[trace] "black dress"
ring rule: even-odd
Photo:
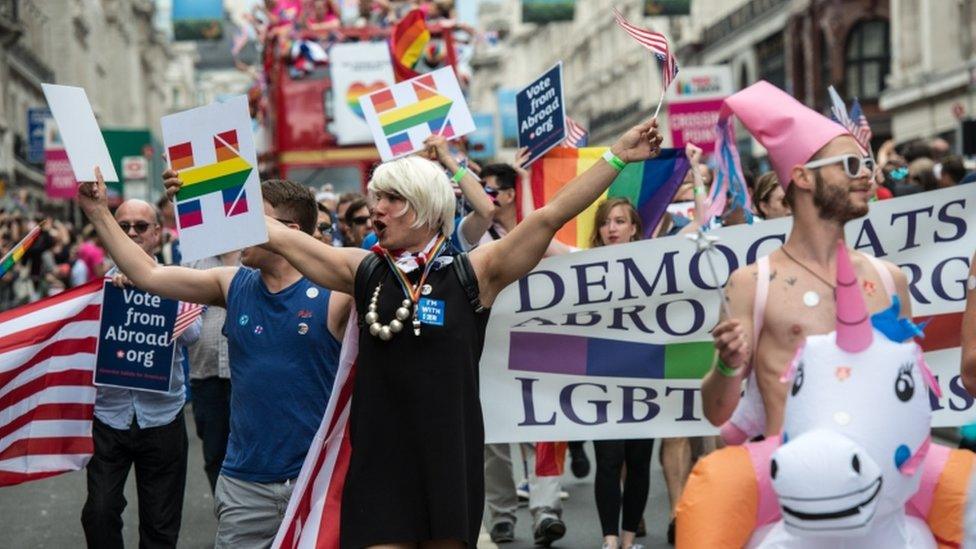
[[[387,325],[405,297],[386,261],[369,270],[367,259],[359,267],[355,291],[360,333],[350,420],[351,458],[343,489],[340,524],[340,548],[351,549],[386,543],[449,539],[459,540],[475,548],[484,506],[483,448],[484,432],[478,385],[478,369],[489,312],[476,310],[451,261],[467,262],[467,258],[447,251],[435,264],[427,279],[432,291],[423,297],[443,302],[443,326],[423,324],[420,337],[415,336],[409,319],[401,332],[387,342],[371,335],[363,317],[377,284],[383,283],[378,302],[379,321]],[[421,274],[416,270],[407,276],[416,284]]]

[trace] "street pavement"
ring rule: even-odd
[[[569,460],[567,455],[567,470],[562,479],[563,489],[569,493],[569,498],[563,501],[563,519],[567,526],[567,534],[563,539],[556,542],[552,547],[571,549],[600,549],[602,545],[602,534],[596,509],[593,487],[594,464],[592,443],[585,443],[585,448],[591,464],[590,474],[585,479],[576,479],[569,471]],[[668,499],[658,458],[659,445],[655,444],[652,462],[650,494],[644,516],[648,535],[635,541],[648,549],[663,549],[672,547],[666,542],[666,533],[670,512]],[[521,507],[518,512],[515,543],[496,545],[489,542],[487,534],[483,534],[478,549],[527,549],[535,547],[533,543],[531,515],[526,507]],[[513,446],[512,452],[513,460],[520,454]]]
[[[0,531],[3,537],[0,546],[14,548],[51,548],[84,547],[85,543],[80,521],[80,513],[86,497],[86,480],[84,470],[51,478],[0,489]],[[189,406],[186,411],[189,451],[187,482],[179,547],[197,549],[212,548],[216,524],[213,514],[213,501],[203,468],[201,444],[196,435]],[[568,471],[562,484],[569,495],[564,504],[563,516],[568,528],[567,536],[553,546],[571,549],[601,548],[602,540],[593,494],[593,467],[586,479],[575,479]],[[648,549],[663,549],[669,547],[665,539],[669,506],[657,457],[656,444],[651,476],[651,491],[645,517],[649,535],[637,540]],[[138,547],[138,510],[133,469],[127,483],[125,493],[128,504],[125,510],[123,535],[127,547]],[[502,549],[525,549],[533,547],[529,509],[519,508],[515,542],[498,546]],[[496,548],[484,533],[478,549],[492,549]],[[592,444],[586,444],[587,451],[593,464]]]

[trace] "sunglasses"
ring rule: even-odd
[[[367,224],[371,217],[367,216],[358,216],[351,218],[351,220],[352,224],[357,225],[363,225]]]
[[[325,223],[319,223],[317,226],[318,231],[323,235],[327,236],[331,236],[333,233],[333,225]]]
[[[818,168],[839,163],[843,165],[846,174],[851,180],[860,177],[862,170],[866,170],[869,176],[874,173],[875,165],[875,161],[870,157],[863,157],[852,154],[848,154],[830,157],[807,163],[803,166],[810,169]]]
[[[122,221],[124,222],[119,222],[119,226],[127,235],[130,229],[135,229],[136,234],[142,234],[146,232],[150,227],[156,225],[142,221],[133,223]]]

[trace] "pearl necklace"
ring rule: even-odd
[[[384,325],[379,322],[378,306],[377,304],[382,284],[381,282],[376,288],[371,298],[365,318],[366,323],[369,325],[369,330],[371,335],[385,341],[392,339],[393,335],[400,332],[404,327],[403,322],[412,315],[409,307],[413,306],[413,324],[415,335],[419,336],[420,324],[416,314],[416,306],[410,299],[405,299],[401,302],[401,306],[396,309],[394,318],[389,323]]]
[[[424,252],[419,254],[418,266],[423,266],[423,270],[419,281],[415,286],[408,280],[405,274],[397,265],[388,251],[380,247],[374,251],[384,258],[393,272],[406,298],[402,300],[401,306],[396,309],[394,318],[387,324],[379,323],[378,301],[382,283],[379,283],[373,293],[364,319],[371,335],[385,341],[391,340],[394,335],[402,331],[404,321],[411,317],[412,307],[412,325],[415,336],[420,336],[421,323],[418,317],[418,304],[421,292],[435,260],[448,244],[445,236],[439,235],[429,243]]]

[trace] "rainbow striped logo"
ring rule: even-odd
[[[407,154],[421,147],[413,143],[409,134],[409,129],[426,124],[432,133],[439,134],[449,139],[455,135],[448,118],[453,104],[451,99],[438,93],[436,85],[432,76],[428,75],[412,81],[412,85],[418,101],[402,107],[399,106],[390,89],[374,94],[370,97],[384,135],[393,156]]]
[[[648,379],[701,379],[707,372],[711,364],[714,349],[712,341],[680,343],[664,345],[561,334],[526,332],[510,332],[509,369],[515,371],[555,374]]]
[[[168,150],[172,168],[177,171],[183,184],[176,196],[178,202],[177,207],[180,228],[184,229],[203,224],[204,220],[200,199],[209,195],[219,193],[223,203],[225,217],[231,217],[248,212],[248,204],[244,186],[253,168],[238,154],[238,141],[236,129],[215,135],[213,140],[217,159],[216,163],[203,166],[194,166],[192,143],[186,142],[171,146]]]

